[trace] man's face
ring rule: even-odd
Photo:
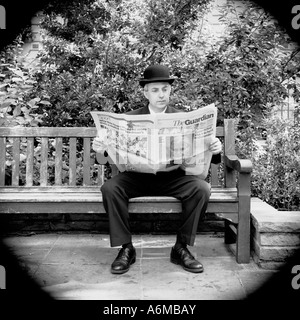
[[[151,109],[155,112],[162,112],[168,104],[169,102],[169,98],[171,90],[171,86],[169,83],[165,82],[154,82],[146,85],[144,89],[144,94],[147,99],[148,99]]]

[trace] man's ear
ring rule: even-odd
[[[148,97],[148,91],[144,90],[143,89],[143,93],[146,99],[149,100]]]

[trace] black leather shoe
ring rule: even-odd
[[[136,259],[136,253],[135,249],[132,245],[131,247],[121,248],[116,258],[112,264],[111,267],[111,272],[114,274],[122,274],[128,271],[130,267],[131,264],[135,263]]]
[[[198,261],[193,256],[186,247],[182,246],[180,247],[174,246],[171,251],[170,260],[172,263],[177,264],[182,266],[184,270],[195,273],[200,273],[204,271],[203,265]]]

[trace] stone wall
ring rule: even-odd
[[[279,211],[261,200],[257,198],[252,198],[251,203],[251,250],[254,261],[261,267],[265,269],[277,269],[283,266],[287,260],[300,250],[300,211]]]

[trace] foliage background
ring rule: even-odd
[[[94,126],[89,111],[100,110],[119,113],[138,108],[146,103],[136,80],[149,64],[160,63],[169,66],[172,74],[178,78],[173,87],[172,105],[185,111],[193,110],[214,102],[218,105],[218,120],[221,125],[224,118],[237,118],[237,153],[242,157],[251,158],[254,164],[252,192],[277,207],[295,207],[299,198],[299,189],[294,188],[295,200],[283,196],[286,186],[282,181],[299,185],[299,169],[298,162],[299,150],[295,143],[289,143],[289,149],[285,149],[288,138],[298,138],[296,124],[270,120],[274,106],[282,104],[292,88],[295,101],[299,103],[300,92],[295,80],[299,73],[300,59],[299,48],[295,47],[283,29],[262,9],[251,2],[245,11],[238,11],[233,0],[222,8],[221,20],[227,27],[223,37],[213,42],[203,32],[204,14],[211,8],[212,0],[150,0],[142,1],[70,0],[65,2],[53,1],[43,12],[42,25],[45,35],[38,68],[28,69],[24,62],[18,59],[22,43],[22,35],[1,54],[0,77],[0,126]],[[267,153],[259,154],[257,140],[263,134],[267,141]],[[285,138],[281,137],[282,131],[276,131],[276,126],[283,126],[288,133]],[[278,188],[274,189],[272,179],[276,173]],[[286,166],[280,167],[284,158],[288,161]],[[288,172],[293,172],[292,179]]]

